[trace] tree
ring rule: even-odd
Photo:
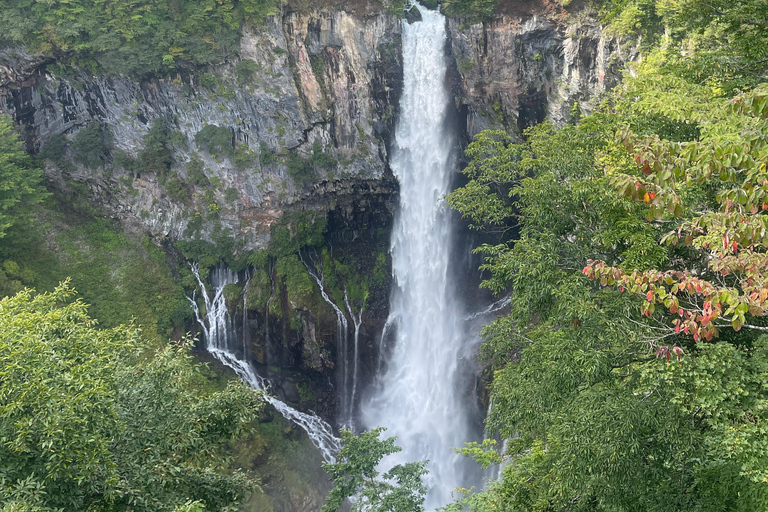
[[[761,300],[765,271],[759,267],[766,248],[762,238],[765,136],[761,88],[738,99],[726,111],[706,87],[689,86],[671,77],[640,77],[605,109],[559,131],[543,124],[526,133],[526,142],[512,145],[504,134],[483,134],[469,146],[468,185],[449,196],[449,202],[478,228],[491,227],[506,241],[477,248],[486,255],[486,286],[501,294],[511,290],[512,312],[486,328],[483,351],[495,369],[487,428],[507,440],[506,454],[488,454],[475,445],[466,451],[485,463],[512,457],[499,483],[460,502],[472,510],[758,510],[768,505],[764,435],[766,342],[761,329],[735,331],[732,324],[720,327],[721,339],[709,344],[695,343],[691,325],[687,336],[679,308],[700,315],[692,319],[700,327],[704,316],[718,323],[716,303],[704,305],[709,275],[720,293],[727,292],[718,314],[739,315],[739,303]],[[666,288],[666,293],[649,292],[651,284]],[[597,254],[601,262],[580,269]],[[681,244],[658,244],[673,227],[667,239]],[[672,295],[680,295],[674,315]],[[763,326],[754,314],[749,325]]]
[[[3,239],[9,236],[18,235],[30,226],[33,213],[32,207],[42,201],[47,196],[41,183],[43,175],[41,170],[33,165],[30,157],[24,150],[21,142],[13,127],[13,123],[9,116],[2,114],[0,118],[0,245],[0,253],[6,244],[13,243]]]
[[[201,387],[200,367],[191,362],[190,341],[155,351],[141,337],[137,329],[123,326],[106,330],[97,330],[82,301],[71,302],[74,292],[65,282],[52,292],[35,295],[28,289],[0,301],[0,436],[0,506],[4,510],[108,510],[163,511],[197,504],[205,510],[236,510],[236,503],[246,492],[257,487],[251,478],[228,467],[225,446],[247,432],[262,402],[259,397],[241,383],[233,383],[224,391],[210,392]]]
[[[358,512],[422,512],[426,489],[421,479],[426,472],[425,462],[412,462],[395,466],[382,475],[376,469],[383,457],[401,451],[396,445],[394,436],[380,441],[379,435],[385,428],[379,427],[356,436],[346,429],[341,432],[343,445],[336,463],[324,463],[323,467],[335,484],[321,512],[337,512],[347,498],[353,498],[352,510]]]

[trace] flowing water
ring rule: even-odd
[[[448,503],[455,488],[465,485],[464,460],[452,450],[470,439],[468,400],[461,377],[460,359],[467,356],[467,343],[462,324],[465,314],[456,299],[448,272],[452,242],[450,214],[442,198],[448,192],[455,165],[452,155],[453,136],[444,128],[451,99],[444,85],[446,66],[444,50],[446,42],[445,19],[441,14],[415,5],[421,12],[423,21],[410,24],[403,22],[404,87],[391,162],[391,166],[400,184],[400,202],[391,240],[391,249],[394,283],[387,326],[389,340],[381,343],[390,352],[375,383],[372,396],[361,406],[361,418],[365,427],[386,426],[386,436],[397,436],[397,443],[404,450],[384,460],[384,469],[398,463],[428,459],[427,494],[426,508],[433,509]]]
[[[210,276],[212,296],[207,292],[196,265],[192,265],[191,269],[197,280],[201,290],[205,306],[205,316],[202,315],[194,296],[188,299],[194,311],[196,319],[204,333],[206,350],[223,364],[231,369],[254,390],[263,391],[268,390],[268,381],[256,374],[253,367],[247,360],[239,359],[234,352],[237,342],[233,319],[228,310],[224,295],[224,289],[227,285],[238,283],[238,275],[223,267],[218,267],[212,270]],[[321,453],[325,461],[334,462],[340,448],[340,440],[333,435],[333,430],[329,424],[313,413],[303,413],[291,407],[269,394],[265,394],[265,398],[278,412],[304,429],[311,441]]]

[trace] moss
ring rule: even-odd
[[[323,234],[327,226],[327,219],[323,216],[318,216],[308,212],[299,212],[284,215],[279,222],[273,225],[271,229],[271,238],[268,250],[269,255],[277,258],[297,253],[305,247],[322,247],[325,243]]]

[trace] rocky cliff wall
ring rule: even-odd
[[[328,217],[325,245],[349,281],[336,283],[337,294],[366,277],[368,299],[354,308],[364,307],[360,344],[361,379],[369,379],[375,371],[378,343],[387,308],[390,268],[385,254],[398,187],[388,170],[388,155],[402,81],[400,18],[379,8],[325,7],[321,5],[297,11],[288,8],[256,29],[244,30],[239,54],[204,72],[138,82],[125,77],[96,76],[64,68],[53,60],[30,55],[19,49],[0,49],[0,110],[15,117],[29,149],[47,155],[46,171],[52,186],[67,189],[72,181],[87,184],[94,206],[132,230],[171,242],[196,238],[214,242],[222,235],[235,240],[240,251],[267,248],[273,225],[289,214],[304,210]],[[472,24],[468,19],[450,18],[447,57],[453,63],[450,81],[466,141],[484,128],[500,128],[516,133],[545,119],[564,124],[574,113],[591,111],[602,93],[617,83],[624,63],[635,55],[604,33],[598,22],[583,13],[570,13],[538,3],[505,0],[501,14],[490,22]],[[288,270],[280,277],[272,261],[258,288],[254,278],[248,313],[237,318],[251,358],[271,379],[278,394],[294,405],[316,409],[332,420],[337,417],[341,361],[351,358],[352,346],[339,347],[335,311],[323,301],[312,282],[290,282]],[[138,171],[130,162],[145,151],[145,137],[157,118],[164,120],[173,132],[168,141],[173,161],[166,175]],[[86,163],[79,157],[78,134],[96,124],[112,138]],[[230,139],[217,151],[196,137],[208,124],[227,130]],[[367,279],[379,262],[384,279]],[[293,255],[299,273],[304,268]],[[58,154],[45,149],[59,146]],[[333,299],[344,309],[340,296]],[[351,320],[347,339],[353,336]]]
[[[511,10],[490,22],[471,24],[465,19],[449,19],[451,53],[456,63],[456,79],[454,83],[456,102],[466,119],[466,135],[470,138],[484,129],[504,129],[520,135],[523,130],[546,119],[560,125],[570,120],[573,115],[590,113],[603,93],[609,90],[619,82],[626,63],[636,57],[636,51],[631,45],[623,45],[620,39],[608,36],[601,25],[586,12],[574,13],[542,4],[522,6],[523,10]]]
[[[126,225],[160,238],[185,239],[193,235],[189,224],[197,218],[196,235],[210,241],[215,228],[231,235],[246,249],[262,249],[269,240],[270,226],[286,211],[310,196],[324,196],[326,201],[313,201],[314,208],[327,209],[332,200],[358,199],[372,179],[381,184],[388,165],[384,140],[393,124],[400,78],[399,19],[392,15],[357,18],[342,10],[319,10],[309,14],[286,12],[243,34],[239,57],[197,76],[182,75],[172,78],[137,82],[125,77],[91,76],[81,72],[63,74],[50,60],[35,58],[18,49],[0,50],[0,110],[10,114],[21,127],[29,150],[38,151],[59,134],[72,141],[78,131],[94,122],[102,122],[112,134],[112,149],[89,167],[75,162],[71,148],[64,149],[70,165],[48,164],[48,174],[54,183],[70,179],[90,184],[94,202]],[[137,158],[144,146],[142,140],[156,118],[163,118],[174,131],[172,172],[191,188],[186,202],[170,196],[155,173],[134,173],[120,166],[115,153]],[[231,156],[211,154],[198,147],[194,136],[208,124],[231,130],[234,151]],[[202,159],[214,196],[203,197],[208,188],[191,184],[188,165],[193,158]],[[310,161],[319,148],[325,159],[322,166]],[[233,154],[241,155],[246,164],[236,165]]]
[[[396,117],[401,80],[400,19],[381,9],[311,7],[299,12],[287,9],[256,29],[244,30],[239,55],[204,73],[138,82],[124,77],[95,76],[64,69],[51,60],[31,56],[18,49],[0,49],[0,110],[11,114],[22,128],[29,149],[37,151],[61,134],[71,141],[80,130],[97,120],[112,133],[112,149],[88,166],[77,163],[72,147],[64,148],[66,166],[49,163],[47,171],[53,182],[65,187],[65,179],[89,183],[95,203],[133,230],[174,240],[198,237],[212,241],[215,233],[224,233],[240,242],[243,249],[260,249],[268,244],[270,227],[286,211],[308,207],[327,211],[331,204],[349,204],[371,190],[388,194],[397,189],[392,180],[382,180],[387,174],[387,147]],[[503,128],[517,133],[546,118],[561,125],[577,112],[589,113],[602,93],[617,83],[624,63],[635,55],[605,34],[599,24],[586,13],[570,13],[545,3],[506,2],[502,2],[502,14],[492,21],[473,24],[462,18],[449,19],[449,54],[455,64],[452,85],[467,139],[486,128]],[[125,169],[115,154],[137,157],[144,147],[142,139],[156,118],[163,118],[174,131],[172,171],[189,190],[186,199],[170,193],[158,175]],[[194,137],[208,124],[231,130],[233,150],[227,155],[213,155],[199,146]],[[202,160],[209,187],[193,183],[189,163]]]

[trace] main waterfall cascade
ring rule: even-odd
[[[391,239],[393,285],[389,314],[382,333],[375,379],[366,392],[359,388],[359,340],[363,310],[355,312],[344,289],[343,303],[336,304],[325,288],[323,270],[313,258],[301,258],[308,273],[317,284],[322,298],[336,312],[339,418],[340,427],[356,430],[383,426],[404,450],[383,460],[383,469],[406,462],[428,460],[426,509],[433,510],[450,502],[455,488],[480,484],[476,466],[453,450],[481,436],[476,424],[477,406],[468,372],[479,330],[488,317],[509,304],[508,297],[469,315],[460,304],[449,273],[453,243],[451,213],[442,199],[448,193],[456,164],[453,154],[454,137],[446,127],[451,98],[444,85],[447,68],[445,52],[446,38],[445,18],[439,13],[417,5],[423,21],[402,24],[404,87],[390,164],[400,184],[400,200]],[[188,299],[204,332],[207,350],[256,390],[266,390],[267,382],[256,374],[247,356],[247,343],[237,344],[233,322],[222,294],[226,285],[238,282],[238,276],[224,268],[213,269],[210,276],[211,292],[207,291],[196,266],[192,267],[205,301],[204,317],[193,296]],[[333,460],[341,446],[330,425],[316,415],[299,412],[268,394],[267,401],[286,417],[302,427],[327,461]],[[348,314],[354,329],[353,344],[350,348]],[[243,360],[235,355],[242,348]]]
[[[255,391],[268,391],[268,381],[256,374],[249,360],[239,359],[234,352],[237,344],[233,320],[228,310],[223,293],[226,285],[238,283],[238,275],[221,266],[211,270],[210,281],[212,290],[210,296],[200,276],[198,265],[192,265],[191,269],[197,280],[205,305],[205,316],[201,313],[194,296],[187,297],[204,334],[207,351],[223,364],[231,369]],[[298,411],[268,393],[264,393],[265,399],[281,414],[298,425],[307,432],[309,439],[321,453],[324,461],[333,462],[341,447],[339,439],[334,436],[332,427],[317,415]],[[244,350],[247,354],[247,348],[244,344]]]
[[[391,251],[394,282],[386,330],[393,341],[383,341],[382,348],[389,351],[370,397],[361,406],[361,421],[367,428],[386,426],[386,436],[395,436],[403,450],[383,461],[388,466],[411,461],[428,460],[426,508],[432,509],[449,503],[454,488],[467,486],[463,458],[453,451],[471,439],[469,382],[462,382],[460,360],[471,356],[461,319],[465,317],[448,276],[452,239],[451,215],[442,198],[448,193],[455,164],[452,154],[454,139],[444,128],[451,99],[444,85],[447,68],[444,49],[446,42],[445,18],[438,11],[431,11],[416,4],[422,16],[421,22],[403,24],[404,87],[390,166],[400,183],[400,202],[391,239]]]

